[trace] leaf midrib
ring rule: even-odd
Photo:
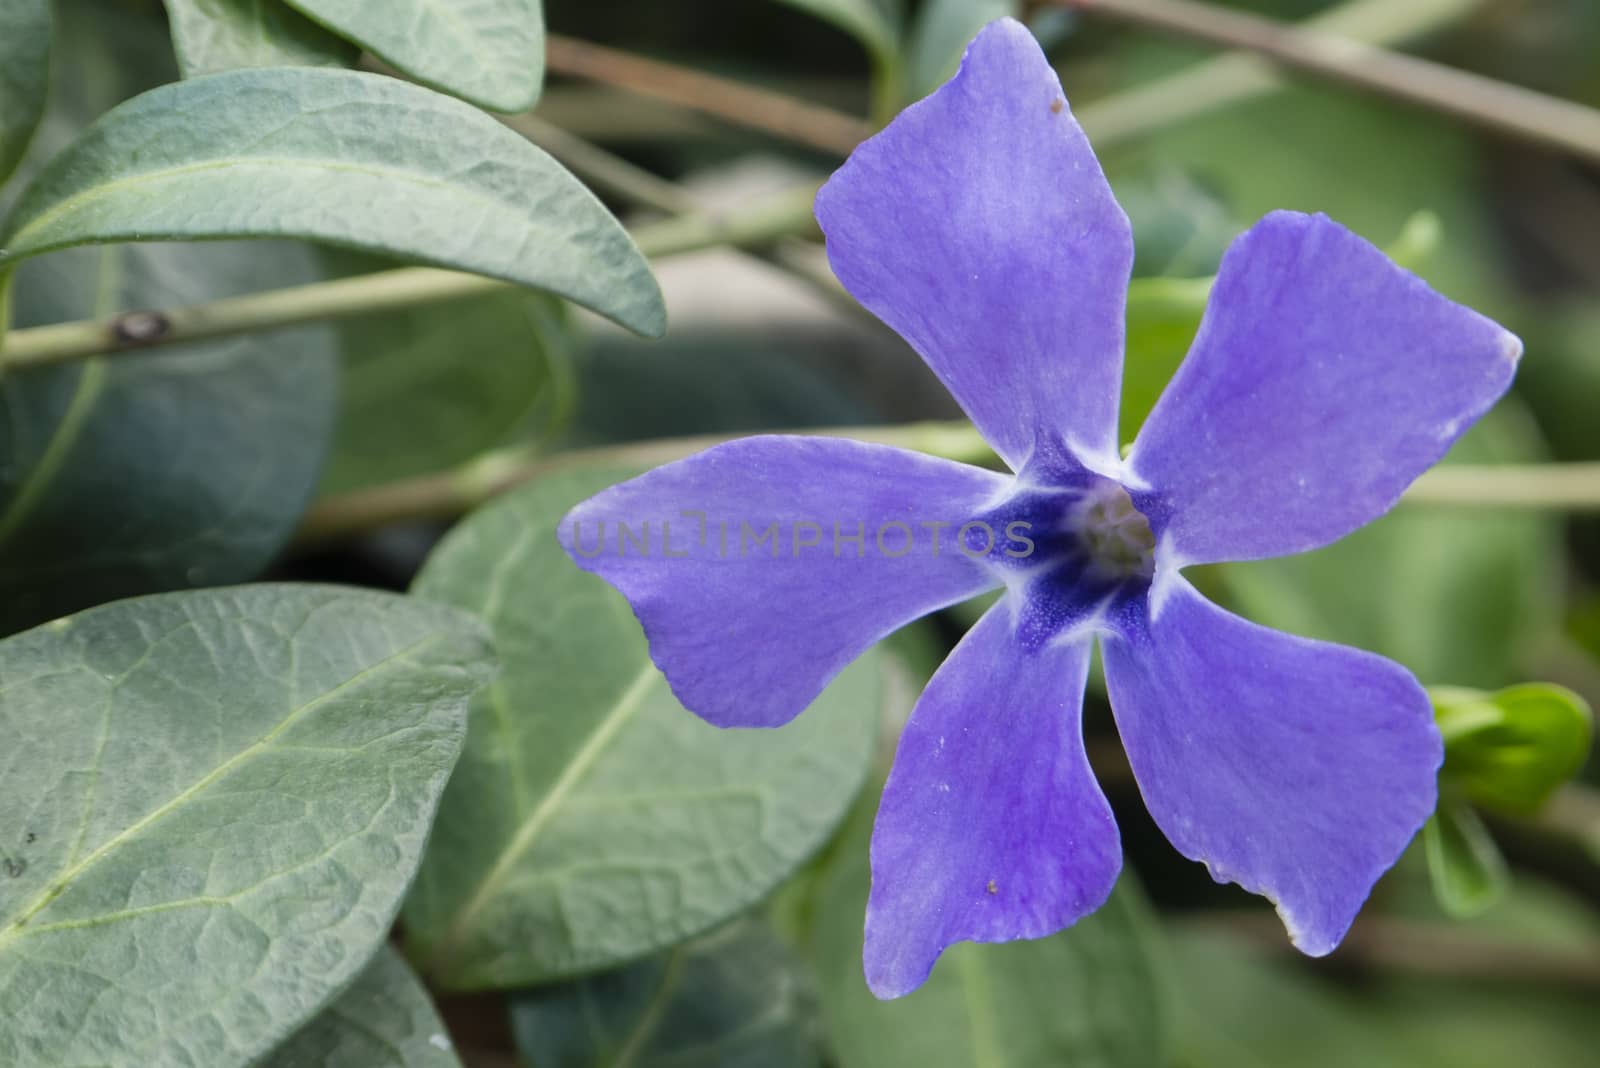
[[[345,691],[395,663],[409,658],[428,645],[438,643],[444,636],[431,634],[392,653],[292,711],[272,729],[184,790],[108,840],[51,882],[50,886],[18,914],[11,924],[0,930],[0,950],[26,933],[28,921],[46,908],[90,868],[147,828],[211,786],[240,764],[270,748],[273,741],[308,715]]]
[[[646,657],[639,672],[619,696],[614,706],[577,751],[565,769],[536,807],[529,812],[475,892],[448,927],[431,956],[437,968],[446,966],[479,913],[496,895],[517,864],[537,840],[559,808],[601,756],[609,743],[643,703],[644,697],[659,676],[652,662]]]
[[[102,182],[57,201],[17,229],[6,243],[25,246],[25,236],[46,226],[82,203],[94,201],[122,188],[214,170],[251,167],[265,167],[289,170],[302,167],[323,170],[346,171],[373,177],[393,178],[407,183],[441,189],[467,197],[514,216],[525,226],[533,226],[534,220],[520,211],[513,202],[502,200],[477,188],[430,176],[414,170],[312,156],[247,155],[150,169]],[[80,243],[52,244],[46,242],[43,246],[0,257],[0,264],[14,263],[29,256]],[[272,231],[251,230],[242,232],[268,234],[272,236],[293,236],[288,230]]]

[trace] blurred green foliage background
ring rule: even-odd
[[[1091,682],[1087,722],[1091,753],[1115,807],[1133,875],[1102,915],[1042,943],[952,949],[927,988],[893,1005],[872,1001],[858,973],[867,837],[897,718],[977,613],[969,604],[917,624],[886,643],[888,727],[851,818],[815,860],[735,926],[620,971],[504,994],[440,995],[441,1010],[469,1062],[544,1065],[836,1064],[843,1068],[1039,1065],[1210,1068],[1590,1068],[1600,1042],[1600,773],[1593,760],[1536,812],[1494,803],[1463,773],[1447,790],[1450,811],[1383,881],[1344,948],[1322,961],[1295,956],[1265,905],[1176,856],[1146,815],[1119,749],[1102,688]],[[1515,391],[1459,444],[1449,461],[1475,464],[1600,461],[1600,166],[1351,88],[1291,74],[1284,84],[1212,110],[1150,120],[1106,140],[1101,160],[1135,227],[1141,288],[1131,307],[1123,438],[1129,441],[1194,334],[1206,277],[1235,233],[1276,207],[1324,212],[1398,255],[1442,292],[1504,322],[1528,343]],[[324,505],[354,491],[451,470],[509,445],[545,455],[670,437],[959,418],[951,400],[905,344],[830,287],[814,232],[754,253],[722,248],[658,262],[672,323],[665,340],[645,341],[542,294],[509,293],[308,329],[295,337],[293,359],[342,363],[342,391],[308,399],[263,370],[250,395],[332,435],[315,496]],[[1207,569],[1206,591],[1261,623],[1371,649],[1406,664],[1445,706],[1537,680],[1600,703],[1600,515],[1409,504],[1333,547],[1291,559]],[[1007,0],[859,0],[883,17],[908,19],[904,48],[886,46],[896,81],[874,88],[869,50],[800,0],[546,0],[549,29],[861,116],[907,101],[947,73],[966,34]],[[547,128],[594,144],[669,184],[661,197],[722,217],[829,174],[839,157],[742,125],[562,74],[557,64],[529,134],[563,157]],[[1434,60],[1600,108],[1600,5],[1588,0],[1483,0],[1403,47]],[[176,77],[157,0],[65,0],[57,95],[39,143],[59,146],[86,119],[134,91]],[[1215,56],[1218,49],[1049,5],[1029,5],[1074,107],[1096,136],[1096,107]],[[272,246],[241,279],[150,251],[123,306],[165,305],[313,277],[355,276],[393,264],[354,254]],[[298,541],[273,564],[271,575],[407,588],[444,526],[427,515],[348,538]],[[41,593],[38,580],[62,549],[47,529],[0,565],[8,631],[84,604],[82,585],[110,589],[105,575],[69,573]],[[100,313],[83,282],[96,266],[69,258],[20,278],[18,327]],[[1223,6],[1292,21],[1339,7],[1323,0],[1236,0]],[[146,560],[168,586],[231,581],[259,571],[262,559],[198,575]],[[663,212],[601,183],[601,197],[631,227],[649,227]],[[316,466],[290,436],[266,459],[301,470]],[[130,383],[131,424],[160,437],[163,414],[142,409]],[[138,371],[188,379],[176,353]],[[1484,745],[1539,727],[1535,710]]]

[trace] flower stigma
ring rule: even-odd
[[[1126,489],[1117,483],[1106,481],[1096,486],[1076,502],[1071,522],[1094,573],[1108,580],[1135,578],[1150,579],[1155,571],[1154,556],[1156,540],[1148,520],[1136,507]]]

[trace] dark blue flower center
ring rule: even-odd
[[[996,550],[987,554],[990,564],[1013,575],[1026,592],[1018,637],[1026,643],[1043,642],[1100,614],[1111,614],[1143,601],[1154,575],[1156,538],[1147,517],[1139,511],[1126,489],[1109,478],[1082,473],[1052,488],[1025,486],[981,521],[1013,535],[1007,544],[1015,546],[1017,534],[1025,534],[1034,546],[1025,556]]]

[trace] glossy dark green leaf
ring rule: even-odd
[[[184,78],[239,68],[283,66],[351,66],[357,57],[357,48],[292,10],[280,0],[165,0],[175,50]]]
[[[0,1062],[12,1068],[70,1065],[247,1065],[277,1046],[355,979],[383,940],[421,854],[440,795],[463,740],[468,699],[492,671],[489,642],[481,626],[460,612],[393,595],[317,586],[256,586],[153,596],[89,610],[0,642],[0,849]]]
[[[334,442],[320,491],[334,493],[442,471],[559,420],[570,391],[572,326],[563,302],[544,294],[508,291],[440,304],[429,304],[338,323],[343,372]],[[383,268],[385,262],[330,250],[324,258],[338,274]]]
[[[51,0],[0,0],[0,183],[8,177],[22,157],[43,113],[49,81],[49,61],[51,49]]]
[[[512,1001],[512,1021],[518,1047],[526,1063],[544,1068],[670,1068],[687,1065],[714,1065],[718,1068],[814,1068],[822,1063],[815,1039],[815,1004],[803,977],[786,949],[763,923],[749,918],[625,968],[519,994]]]
[[[1454,798],[1445,798],[1423,829],[1423,840],[1431,879],[1437,901],[1447,914],[1456,917],[1473,916],[1492,906],[1504,893],[1509,883],[1509,874],[1505,860],[1481,819],[1470,806]]]
[[[127,102],[102,118],[40,172],[11,211],[0,240],[0,269],[29,256],[73,245],[138,240],[194,240],[236,237],[289,237],[313,240],[490,276],[562,294],[644,334],[664,329],[664,309],[653,276],[633,242],[595,197],[547,155],[504,126],[464,103],[395,79],[359,72],[306,68],[229,71],[158,88]]]
[[[423,985],[400,955],[386,944],[350,988],[321,1012],[314,1020],[263,1061],[260,1068],[462,1068],[452,1043]]]
[[[1526,648],[1559,627],[1559,599],[1555,594],[1561,557],[1557,524],[1547,516],[1427,508],[1402,504],[1392,513],[1328,547],[1298,556],[1225,567],[1223,573],[1241,611],[1260,623],[1302,635],[1357,646],[1398,660],[1428,683],[1502,686],[1522,675]],[[1522,409],[1508,397],[1456,445],[1445,462],[1527,461],[1539,457]]]
[[[1557,788],[1571,779],[1586,762],[1593,740],[1593,715],[1586,701],[1573,691],[1551,684],[1521,684],[1492,693],[1460,689],[1433,689],[1436,718],[1447,747],[1443,778],[1478,805],[1523,815],[1538,811]]]
[[[1105,906],[1065,931],[1045,939],[990,945],[961,943],[945,951],[924,986],[902,999],[881,1002],[869,992],[862,974],[863,919],[869,888],[869,840],[878,784],[870,787],[835,847],[817,899],[813,934],[826,1028],[840,1068],[1039,1068],[1049,1065],[1101,1068],[1165,1065],[1170,1038],[1165,981],[1154,946],[1154,922],[1130,873]]]
[[[412,956],[434,982],[452,988],[508,987],[560,978],[619,964],[700,933],[749,908],[815,851],[842,819],[865,774],[880,697],[878,657],[870,653],[844,672],[797,721],[778,731],[716,730],[680,706],[650,660],[643,634],[622,596],[571,563],[557,543],[554,526],[572,505],[633,472],[576,471],[541,479],[475,513],[444,540],[416,580],[416,594],[480,613],[494,631],[506,669],[474,707],[467,751],[447,795],[436,836],[405,912]]]
[[[290,6],[355,42],[416,80],[494,111],[519,112],[533,108],[542,89],[545,50],[542,0],[285,0]]]

